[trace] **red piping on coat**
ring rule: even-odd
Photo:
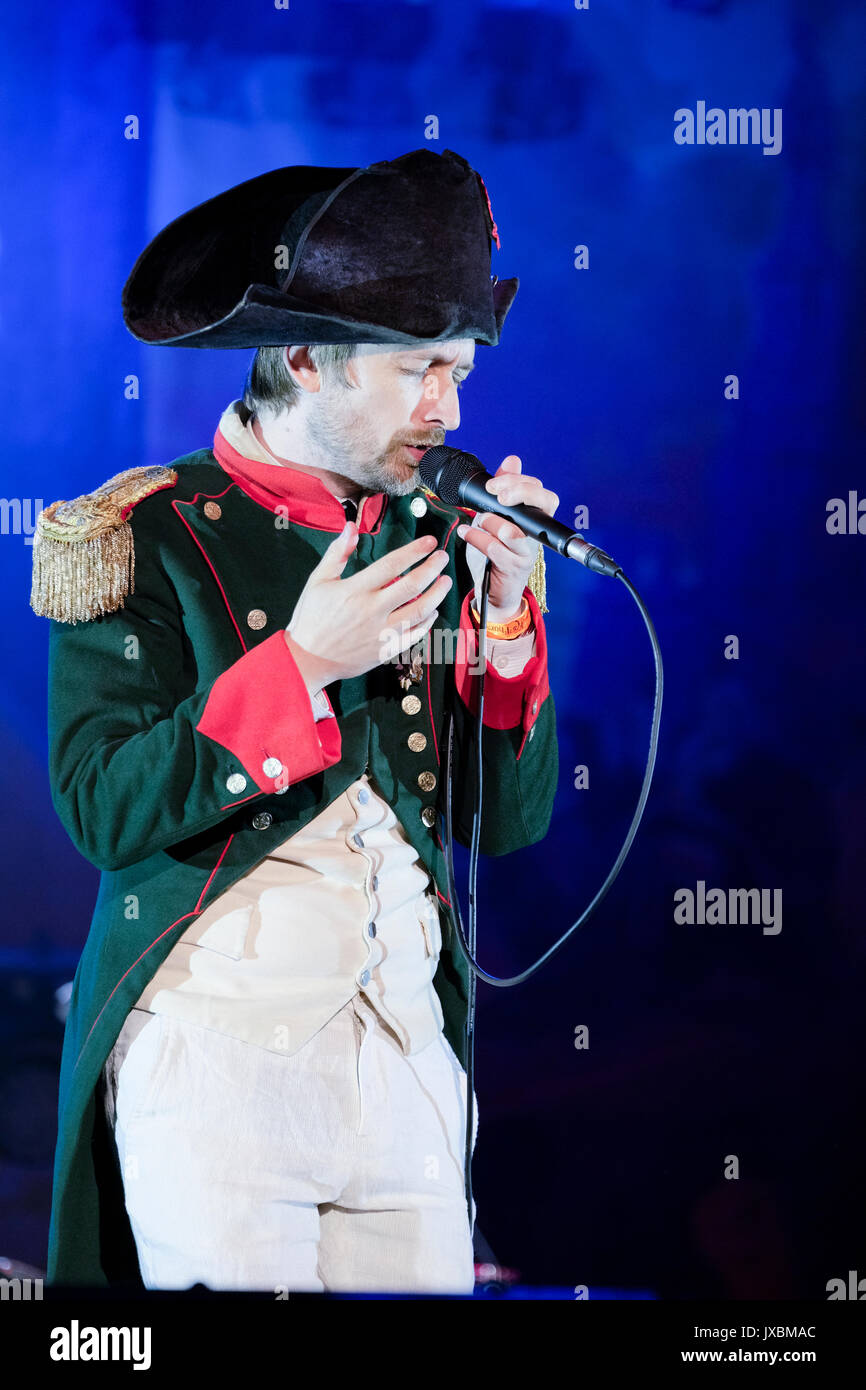
[[[77,1068],[92,1033],[103,1013],[120,985],[126,977],[153,947],[163,937],[187,917],[194,917],[200,914],[202,901],[210,885],[222,862],[234,836],[234,832],[229,837],[223,849],[217,862],[203,887],[196,905],[191,911],[178,918],[163,931],[150,944],[128,968],[120,978],[106,1000],[96,1017],[83,1043],[73,1070]]]
[[[185,517],[178,511],[178,507],[184,505],[192,506],[202,496],[212,499],[218,497],[224,497],[234,484],[230,484],[224,491],[218,494],[207,494],[197,493],[191,501],[183,502],[173,501],[171,505],[182,522],[187,528],[193,540],[198,547],[212,573],[221,593],[231,620],[234,626],[244,653],[248,650],[240,628],[234,616],[224,588],[210,559]]]

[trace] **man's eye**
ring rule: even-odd
[[[399,369],[403,374],[422,379],[430,373],[430,367],[419,370],[415,370],[403,368]],[[458,390],[462,390],[467,378],[454,382]]]

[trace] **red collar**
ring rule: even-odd
[[[255,501],[272,511],[290,501],[289,521],[316,529],[340,533],[345,523],[346,517],[340,500],[329,491],[318,477],[301,469],[247,458],[231,445],[217,426],[212,450],[218,462],[240,488]],[[378,531],[389,495],[381,492],[366,497],[361,508],[359,531],[365,533]]]

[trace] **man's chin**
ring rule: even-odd
[[[367,490],[392,496],[404,496],[417,491],[421,484],[419,472],[420,459],[416,461],[410,453],[401,445],[380,457],[375,466],[356,476],[357,481]]]
[[[417,474],[417,470],[413,470],[411,476],[404,479],[393,478],[383,489],[388,495],[397,497],[409,495],[417,490],[420,484]]]

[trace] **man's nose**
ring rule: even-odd
[[[438,385],[438,395],[428,396],[425,388],[415,418],[429,425],[440,425],[446,430],[454,430],[458,428],[460,421],[459,397],[456,385],[450,378],[446,386]]]

